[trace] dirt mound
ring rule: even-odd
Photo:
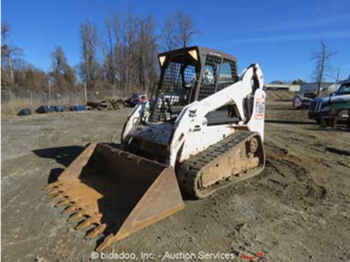
[[[295,97],[295,93],[293,92],[286,91],[282,90],[276,91],[269,90],[264,92],[266,92],[266,99],[268,102],[273,101],[293,101],[291,100]]]

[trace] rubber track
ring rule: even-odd
[[[258,135],[258,133],[247,131],[238,131],[233,134],[229,136],[217,143],[209,147],[203,151],[191,158],[182,163],[178,170],[178,181],[182,190],[186,193],[194,197],[198,198],[202,198],[207,196],[226,186],[226,184],[231,184],[228,182],[224,185],[219,185],[215,184],[207,188],[201,190],[197,188],[197,182],[199,179],[201,172],[204,168],[208,168],[211,164],[238,145],[246,141],[250,140],[251,137]],[[202,193],[206,191],[209,193]]]

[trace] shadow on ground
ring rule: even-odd
[[[38,156],[42,158],[44,158],[55,159],[57,163],[64,165],[66,167],[68,167],[74,160],[76,158],[82,153],[85,148],[81,146],[77,146],[73,146],[59,147],[43,149],[33,150],[32,152]],[[55,168],[50,171],[50,173],[48,178],[48,182],[49,184],[55,182],[56,182],[59,176],[64,170],[63,168]]]
[[[79,155],[80,155],[85,148],[86,147],[72,145],[74,146],[59,147],[43,149],[33,150],[33,153],[42,158],[56,159],[57,163],[61,164],[65,166],[69,166],[74,159]]]

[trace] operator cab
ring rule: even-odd
[[[336,95],[349,95],[350,93],[350,80],[345,82],[339,87],[339,88],[336,93]]]
[[[155,87],[152,93],[151,102],[152,100],[150,122],[163,122],[174,121],[178,116],[183,108],[194,101],[199,101],[233,84],[238,81],[236,58],[230,55],[210,49],[202,47],[195,46],[171,51],[159,54],[159,60],[161,71],[160,82]],[[225,105],[224,107],[212,112],[207,117],[209,125],[212,119],[216,123],[219,119],[235,116],[236,112],[229,105]]]

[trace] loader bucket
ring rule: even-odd
[[[81,221],[76,228],[82,230],[95,226],[85,237],[90,238],[102,234],[106,236],[97,247],[95,251],[101,251],[112,243],[120,240],[137,231],[142,229],[183,209],[184,205],[173,168],[129,153],[112,147],[106,144],[91,143],[84,151],[59,177],[56,183],[49,184],[46,188],[47,194],[53,196],[59,207],[67,206],[61,213],[73,213],[67,221]]]

